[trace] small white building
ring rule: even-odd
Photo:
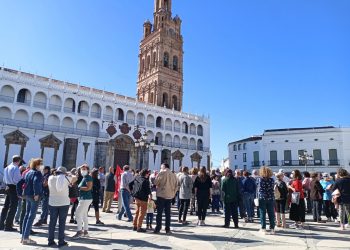
[[[338,128],[330,126],[326,127],[303,128],[277,129],[265,130],[262,136],[254,136],[233,142],[228,145],[230,167],[234,169],[245,169],[250,170],[265,165],[269,165],[275,172],[282,168],[287,172],[297,169],[310,171],[325,172],[334,172],[341,167],[349,169],[350,161],[350,128]],[[311,156],[308,161],[299,160],[299,155],[303,155],[305,151],[307,155]]]

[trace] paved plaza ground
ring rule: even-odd
[[[312,249],[322,250],[341,249],[350,249],[350,228],[346,231],[342,232],[338,230],[338,225],[334,223],[320,224],[308,222],[307,226],[305,230],[281,229],[276,232],[276,235],[263,235],[258,232],[259,228],[258,222],[246,224],[240,221],[240,229],[225,229],[221,227],[223,224],[223,219],[222,215],[209,215],[207,219],[207,226],[201,227],[196,226],[196,216],[189,216],[190,225],[185,227],[176,223],[176,210],[173,208],[172,225],[173,234],[169,236],[163,232],[157,236],[151,233],[141,233],[133,232],[131,223],[116,220],[114,214],[108,214],[102,213],[102,221],[107,225],[101,226],[90,225],[90,236],[74,242],[71,238],[76,231],[76,225],[71,224],[67,224],[66,233],[69,246],[61,249],[175,249],[199,249],[203,250],[220,249],[245,249],[249,250],[268,249],[276,249],[280,250],[293,249],[301,250]],[[20,243],[20,235],[17,233],[0,232],[0,249],[43,249],[47,248],[47,226],[40,228],[32,228],[40,234],[32,237],[40,245],[34,246],[22,246]],[[94,210],[90,209],[89,218],[90,223],[95,223]],[[4,198],[1,194],[0,199],[0,210],[3,206]],[[113,210],[117,210],[114,203]]]

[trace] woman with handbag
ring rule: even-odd
[[[305,216],[305,208],[304,193],[302,185],[302,176],[299,170],[294,170],[292,173],[293,176],[293,180],[291,184],[288,188],[292,191],[293,191],[292,195],[290,213],[290,220],[292,220],[296,222],[288,227],[292,228],[304,230]]]

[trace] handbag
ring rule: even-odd
[[[291,203],[298,205],[299,205],[300,199],[300,192],[293,192],[291,198]]]
[[[256,207],[259,207],[259,193],[260,183],[260,179],[258,179],[258,184],[256,190],[256,196],[254,200],[254,203]]]

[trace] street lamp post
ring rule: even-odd
[[[312,160],[313,156],[308,154],[306,150],[305,151],[304,149],[303,154],[299,155],[299,161],[301,161],[305,167],[305,171],[307,171],[307,165],[309,160]]]
[[[140,139],[135,140],[135,145],[136,149],[140,150],[141,154],[140,161],[140,170],[142,170],[143,169],[144,157],[146,150],[150,148],[151,148],[152,150],[155,145],[155,143],[153,139],[149,142],[147,140],[147,133],[145,132],[141,137]],[[149,168],[149,166],[146,167]]]

